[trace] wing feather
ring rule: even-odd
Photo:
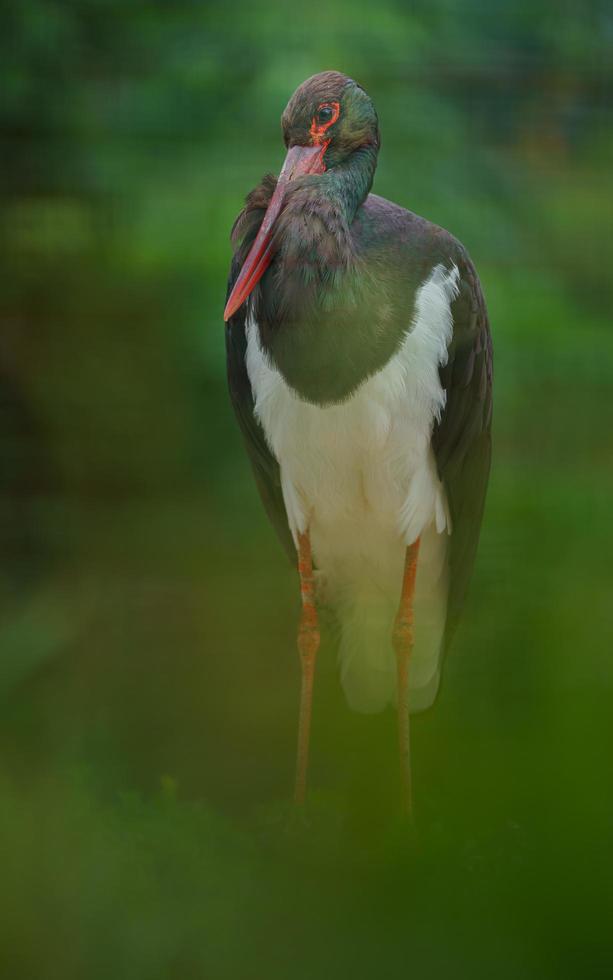
[[[247,345],[245,303],[227,323],[226,333],[227,375],[231,400],[243,437],[258,489],[267,514],[291,561],[295,563],[295,549],[289,528],[282,494],[279,464],[267,444],[263,430],[254,413],[254,400],[246,364],[246,351]],[[228,297],[240,270],[244,248],[233,258],[228,283],[227,295]]]
[[[472,571],[478,543],[489,475],[491,455],[492,378],[493,359],[491,337],[486,306],[477,274],[468,256],[464,252],[458,263],[460,274],[459,293],[452,307],[454,330],[447,363],[440,371],[441,382],[446,392],[445,409],[433,432],[432,442],[439,474],[446,490],[452,523],[449,557],[450,577],[446,634],[447,646],[455,630]]]

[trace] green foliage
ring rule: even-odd
[[[613,369],[611,248],[613,60],[610,7],[599,0],[560,3],[335,0],[308,4],[24,0],[9,4],[1,37],[3,323],[0,335],[0,651],[0,833],[4,890],[0,905],[0,974],[9,978],[310,978],[314,976],[590,977],[610,974],[611,785],[609,767],[612,609],[611,602]],[[316,689],[310,828],[287,828],[286,805],[294,756],[298,666],[294,652],[295,582],[258,503],[225,391],[222,323],[231,224],[247,191],[282,162],[279,115],[297,83],[325,67],[346,71],[367,88],[379,112],[383,145],[374,190],[450,228],[468,246],[480,271],[492,318],[496,363],[494,467],[473,591],[435,710],[414,722],[414,757],[419,826],[416,839],[398,822],[394,718],[352,717],[339,692],[331,630],[324,637]]]

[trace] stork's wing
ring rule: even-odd
[[[243,436],[254,474],[256,483],[267,514],[292,562],[295,562],[296,552],[288,525],[281,487],[279,464],[268,447],[263,430],[254,414],[254,401],[246,364],[246,349],[247,345],[245,319],[245,303],[228,322],[226,332],[227,374],[231,399]],[[231,292],[241,267],[240,255],[233,259],[229,275],[227,297]]]
[[[446,392],[446,406],[439,423],[435,426],[432,442],[439,474],[446,490],[452,521],[449,557],[450,576],[446,636],[447,647],[455,629],[473,567],[479,536],[489,474],[491,450],[492,380],[492,345],[486,306],[477,274],[469,258],[464,254],[458,263],[460,275],[459,294],[452,307],[454,327],[448,362],[440,371],[441,382]]]

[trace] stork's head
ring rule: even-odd
[[[364,146],[379,146],[378,120],[373,104],[366,92],[355,82],[343,74],[333,71],[327,71],[311,77],[301,84],[289,101],[281,119],[286,147],[319,148],[319,169],[310,172],[322,172],[340,163],[347,158],[357,149]]]
[[[257,236],[242,267],[224,311],[224,320],[228,320],[247,298],[264,273],[272,258],[271,245],[273,225],[283,207],[289,183],[299,177],[322,174],[349,162],[352,155],[365,146],[376,152],[380,146],[377,115],[369,97],[357,83],[339,72],[327,71],[313,76],[301,84],[291,98],[281,118],[287,155]]]

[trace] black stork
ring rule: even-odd
[[[380,143],[377,115],[370,97],[356,82],[336,71],[325,71],[306,80],[292,96],[281,118],[287,155],[278,179],[268,174],[250,195],[231,232],[234,250],[224,314],[230,394],[267,514],[298,570],[302,605],[297,637],[302,673],[295,794],[299,806],[305,799],[314,668],[320,640],[317,607],[323,601],[334,609],[340,625],[340,674],[350,707],[370,713],[396,703],[404,806],[411,810],[409,714],[431,706],[439,688],[442,661],[458,619],[476,553],[490,466],[492,390],[492,346],[486,308],[477,273],[463,245],[446,230],[371,192]]]

